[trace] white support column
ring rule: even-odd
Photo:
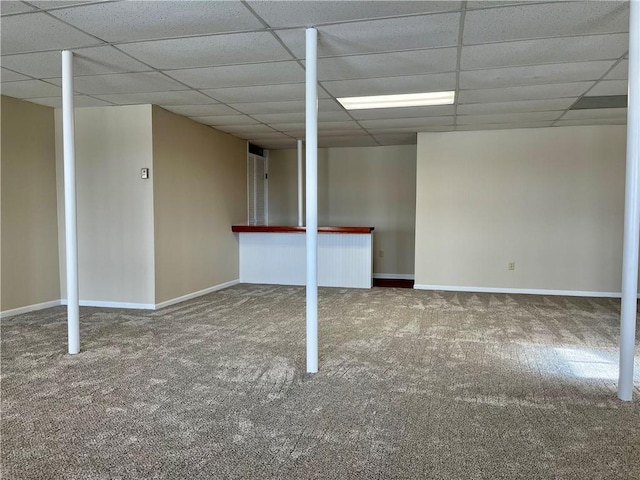
[[[317,30],[309,27],[306,31],[306,118],[305,122],[306,128],[306,336],[307,352],[306,361],[308,373],[316,373],[318,369],[318,321],[317,248],[317,153],[317,114],[318,110],[317,91]]]
[[[638,283],[638,262],[640,231],[640,0],[631,0],[630,5],[628,86],[627,156],[626,163],[625,207],[624,226],[622,294],[621,316],[618,397],[624,401],[631,401],[633,392],[634,360]]]
[[[62,54],[62,102],[63,124],[64,184],[65,212],[66,266],[68,329],[68,354],[78,354],[80,350],[79,315],[78,257],[77,230],[76,177],[75,165],[74,104],[73,69],[73,52],[65,50]]]
[[[304,226],[303,215],[303,209],[304,205],[303,198],[303,169],[302,146],[302,140],[298,139],[297,142],[298,164],[297,163],[298,183],[298,226]]]

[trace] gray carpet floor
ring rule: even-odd
[[[320,289],[320,373],[305,375],[304,289],[295,287],[240,285],[155,312],[90,308],[81,308],[82,353],[72,357],[66,354],[66,309],[59,307],[2,320],[1,334],[2,479],[448,479],[640,479],[640,391],[633,402],[619,402],[616,397],[619,300],[564,297],[432,292],[376,288],[370,290]]]

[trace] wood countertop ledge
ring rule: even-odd
[[[292,226],[239,225],[232,225],[232,231],[238,233],[302,233],[306,232],[306,227]],[[318,233],[330,233],[353,234],[368,234],[372,232],[375,227],[365,226],[341,226],[339,227],[318,227]]]

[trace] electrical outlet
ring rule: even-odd
[[[384,250],[380,249],[378,252],[379,253],[379,257],[382,257],[380,258],[384,257]]]
[[[515,270],[515,262],[509,262],[508,265],[508,270],[512,270],[511,271]]]

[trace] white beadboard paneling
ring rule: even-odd
[[[371,288],[372,282],[372,249],[371,234],[320,234],[318,240],[318,282],[320,286],[363,288]]]
[[[287,285],[304,285],[306,278],[305,238],[303,234],[295,233],[239,233],[240,253],[240,283],[263,283]]]
[[[304,233],[240,233],[240,282],[245,283],[254,283],[292,285],[305,285],[306,277],[306,246]],[[323,233],[318,236],[318,286],[329,286],[355,288],[371,288],[372,276],[372,234],[341,234]]]

